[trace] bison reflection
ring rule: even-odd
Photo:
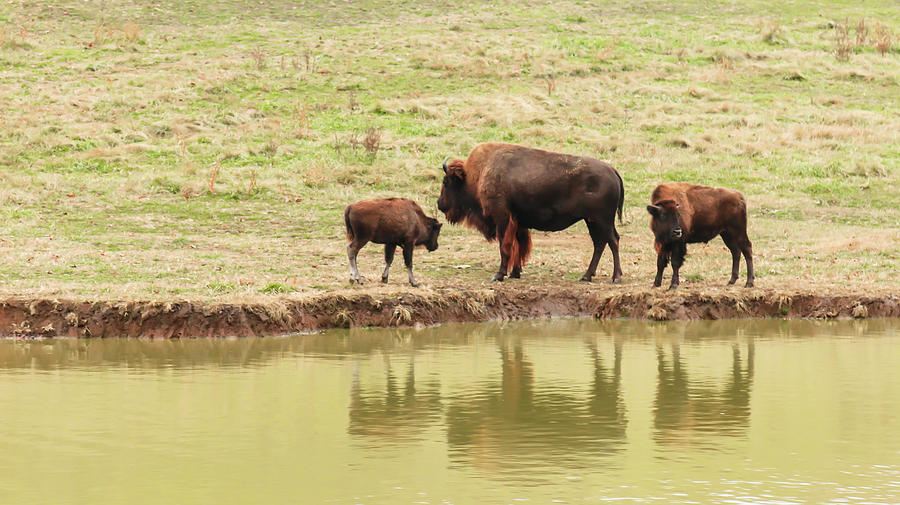
[[[616,453],[622,449],[627,421],[620,390],[621,378],[621,347],[616,345],[613,367],[605,366],[595,345],[590,345],[593,369],[591,387],[586,391],[561,384],[536,388],[532,364],[526,358],[520,341],[500,340],[501,379],[496,383],[487,383],[473,393],[451,399],[446,418],[451,458],[455,461],[490,468],[498,472],[519,469],[518,461],[524,467],[532,467],[536,459],[561,469],[588,466],[596,462],[596,457]]]
[[[721,385],[689,380],[677,343],[672,346],[671,364],[667,363],[662,347],[657,347],[658,381],[654,415],[657,442],[675,445],[692,443],[693,435],[699,433],[706,435],[713,433],[732,435],[744,434],[749,424],[750,412],[750,396],[753,379],[754,357],[754,347],[751,341],[747,347],[746,366],[742,364],[739,346],[734,343],[732,366],[729,378]],[[708,435],[698,439],[709,440]]]
[[[386,356],[386,385],[383,392],[368,391],[361,385],[358,373],[354,374],[351,391],[351,398],[349,410],[350,422],[348,430],[351,435],[375,436],[381,439],[387,438],[397,441],[418,439],[420,434],[431,422],[439,420],[441,411],[440,386],[437,381],[431,381],[417,388],[415,379],[414,360],[410,358],[409,366],[401,386]]]

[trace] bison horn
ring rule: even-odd
[[[450,158],[449,156],[445,158],[443,162],[443,170],[445,174],[448,172],[447,162]]]

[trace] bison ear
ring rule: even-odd
[[[660,215],[661,208],[657,206],[653,205],[647,205],[647,210],[652,216],[657,217]]]

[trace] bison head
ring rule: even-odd
[[[684,233],[679,219],[678,210],[680,207],[674,200],[664,200],[648,206],[647,209],[651,216],[651,228],[656,238],[656,242],[660,244],[668,244],[668,243],[682,240]]]
[[[468,190],[466,186],[466,177],[463,160],[455,159],[448,164],[446,159],[443,164],[445,175],[443,179],[441,194],[438,200],[438,209],[445,214],[446,218],[452,223],[457,223],[463,220],[473,210],[480,210],[480,205],[474,196]]]
[[[430,253],[438,248],[438,238],[442,225],[437,219],[431,218],[426,218],[427,236],[425,243],[426,248]]]
[[[437,203],[440,211],[444,213],[448,221],[453,224],[464,221],[467,226],[477,229],[488,241],[496,239],[496,227],[493,221],[489,216],[485,216],[480,202],[470,188],[475,181],[467,181],[467,175],[465,169],[465,161],[458,159],[454,159],[448,163],[445,159],[443,166],[445,174],[442,185],[441,193]]]

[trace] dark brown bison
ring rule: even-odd
[[[429,252],[438,249],[438,236],[442,225],[435,219],[426,217],[419,205],[409,199],[395,198],[388,199],[362,201],[347,206],[344,213],[347,237],[350,242],[347,249],[351,273],[350,282],[362,283],[356,261],[359,250],[369,241],[385,245],[385,258],[386,266],[382,276],[382,282],[387,283],[389,271],[397,245],[401,246],[410,284],[414,287],[418,286],[413,276],[412,267],[412,259],[413,251],[416,246],[424,245]]]
[[[655,237],[655,246],[657,253],[657,273],[654,283],[655,287],[660,287],[664,270],[671,258],[673,273],[669,290],[679,286],[679,269],[684,261],[687,243],[707,242],[720,235],[731,252],[733,261],[731,278],[728,284],[733,285],[738,277],[741,252],[744,256],[747,264],[747,278],[746,287],[753,287],[754,277],[751,243],[747,235],[747,218],[746,203],[742,194],[734,190],[681,183],[668,183],[657,186],[652,194],[651,203],[647,208],[652,217],[650,225]]]
[[[466,160],[455,159],[443,165],[445,176],[438,206],[451,223],[463,222],[482,233],[487,240],[500,239],[500,267],[492,280],[502,281],[511,267],[510,277],[518,278],[532,248],[530,230],[555,231],[562,230],[581,220],[585,221],[594,245],[593,257],[581,281],[591,281],[604,248],[608,244],[612,252],[614,264],[612,282],[619,282],[622,274],[619,258],[619,235],[615,227],[615,218],[617,211],[621,221],[624,198],[624,187],[621,177],[610,165],[592,158],[557,153],[515,145],[499,143],[485,143],[475,147]]]

